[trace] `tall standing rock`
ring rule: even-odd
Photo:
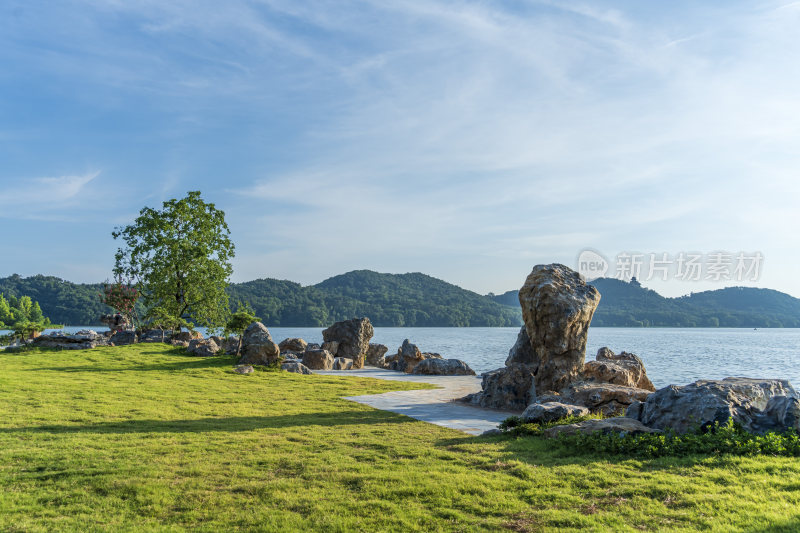
[[[254,322],[245,330],[242,341],[242,355],[238,364],[263,365],[269,365],[277,362],[280,358],[280,350],[278,345],[274,343],[268,330],[264,324],[260,322]]]
[[[520,290],[519,295],[525,327],[533,353],[532,361],[528,363],[534,375],[537,393],[561,390],[579,378],[583,369],[588,330],[594,312],[600,300],[600,295],[596,288],[586,284],[580,274],[561,264],[535,266]]]
[[[338,357],[348,358],[353,360],[353,368],[358,369],[364,366],[365,358],[369,348],[369,342],[375,332],[368,318],[355,318],[347,321],[337,322],[323,331],[323,340],[326,342],[338,341],[338,347],[336,353]]]

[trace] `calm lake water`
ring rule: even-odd
[[[788,379],[800,388],[800,329],[764,329],[686,328],[591,328],[587,348],[587,360],[593,359],[599,347],[607,346],[617,353],[624,350],[639,355],[644,361],[649,376],[657,387],[673,384],[684,384],[700,379],[716,379],[732,376]],[[508,351],[515,341],[519,328],[375,328],[375,335],[371,341],[387,345],[393,353],[407,337],[423,351],[438,352],[444,357],[462,359],[479,373],[503,366]],[[269,329],[276,343],[288,337],[300,337],[309,342],[322,343],[321,328],[290,328],[277,327]],[[71,326],[67,331],[73,332],[84,328]]]

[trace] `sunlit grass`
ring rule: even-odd
[[[232,373],[232,359],[189,357],[162,345],[142,345],[86,351],[0,354],[0,531],[173,530],[356,531],[507,530],[587,529],[622,531],[629,530],[794,531],[800,528],[800,461],[792,458],[691,457],[642,460],[572,455],[539,438],[479,438],[347,401],[340,397],[421,387],[417,384],[346,377],[263,372],[243,376]]]

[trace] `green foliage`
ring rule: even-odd
[[[621,436],[597,432],[590,434],[578,434],[560,437],[558,441],[572,453],[584,453],[607,454],[647,458],[670,456],[685,456],[698,454],[709,455],[728,454],[742,456],[767,455],[796,457],[800,455],[800,439],[797,433],[791,430],[785,433],[768,433],[764,435],[757,435],[749,433],[729,419],[727,424],[716,423],[712,428],[680,435],[669,432],[636,434]]]
[[[6,299],[3,293],[0,293],[0,329],[9,329],[11,333],[4,336],[3,343],[19,339],[28,338],[34,334],[49,328],[58,327],[53,325],[48,318],[44,316],[38,302],[33,301],[29,296],[16,297],[12,295]]]
[[[228,296],[225,292],[232,270],[230,261],[234,254],[234,246],[229,237],[230,233],[223,212],[210,203],[203,201],[198,191],[193,191],[181,200],[174,199],[164,202],[161,210],[145,207],[132,225],[116,229],[112,234],[115,239],[121,239],[125,245],[116,252],[115,275],[135,280],[142,290],[145,308],[161,308],[162,312],[178,320],[188,320],[211,329],[223,327],[229,313]]]
[[[539,436],[543,435],[544,430],[557,425],[572,424],[578,423],[590,419],[599,419],[603,417],[599,413],[579,416],[569,416],[555,421],[540,423],[526,423],[521,416],[512,416],[507,418],[500,423],[498,427],[503,434],[514,436]]]
[[[225,327],[224,331],[225,335],[231,334],[235,334],[239,336],[239,341],[237,347],[237,355],[241,352],[242,338],[247,327],[251,324],[260,320],[254,313],[252,308],[247,304],[238,301],[237,309],[230,317]]]
[[[41,305],[42,313],[53,321],[60,324],[81,325],[90,325],[99,324],[100,316],[110,313],[114,310],[103,303],[101,299],[103,287],[101,284],[75,284],[56,277],[38,275],[25,278],[15,274],[5,278],[0,278],[0,291],[9,296],[17,296],[28,295]]]

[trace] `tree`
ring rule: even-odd
[[[225,327],[225,334],[234,333],[238,335],[238,342],[236,356],[240,355],[243,335],[249,325],[260,320],[260,318],[254,315],[254,311],[248,304],[244,304],[240,302],[237,306],[237,311],[231,315]]]
[[[100,296],[102,302],[112,308],[117,313],[125,317],[126,321],[131,324],[136,328],[137,321],[136,303],[139,297],[139,291],[128,282],[124,281],[121,276],[117,276],[113,284],[107,282],[103,284],[103,291]]]
[[[133,223],[123,228],[116,228],[112,234],[115,239],[122,239],[126,246],[117,249],[114,275],[136,282],[146,309],[160,308],[159,315],[173,318],[172,324],[182,324],[190,320],[194,323],[212,329],[223,328],[230,313],[226,290],[232,270],[230,261],[234,254],[234,246],[229,237],[230,231],[225,221],[224,212],[202,199],[200,191],[191,191],[182,199],[165,201],[161,210],[145,207]]]

